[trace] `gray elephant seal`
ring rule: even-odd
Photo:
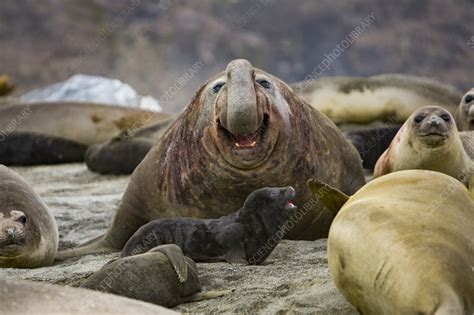
[[[422,170],[407,170],[386,175],[371,181],[350,198],[332,187],[318,181],[310,181],[309,185],[321,202],[338,213],[330,229],[328,240],[328,260],[331,276],[338,288],[350,303],[354,305],[361,314],[474,314],[474,246],[473,237],[474,215],[474,202],[468,190],[458,181],[450,176],[437,172]]]
[[[295,239],[314,239],[326,237],[334,215],[312,200],[305,181],[313,177],[328,181],[345,192],[354,192],[365,183],[359,154],[329,119],[298,98],[286,84],[274,76],[255,68],[246,60],[235,60],[230,62],[225,72],[214,77],[201,87],[189,106],[177,118],[134,171],[113,222],[106,234],[78,248],[60,253],[62,258],[98,252],[121,250],[130,237],[143,225],[155,219],[175,217],[218,218],[236,211],[251,192],[264,187],[294,186],[297,195],[295,204],[299,206],[297,218],[286,236]]]
[[[377,161],[374,172],[374,178],[393,172],[410,169],[423,169],[441,172],[461,180],[464,184],[469,185],[472,169],[472,162],[465,150],[462,143],[454,120],[450,113],[438,106],[426,106],[413,113],[401,128],[388,148]]]
[[[222,296],[231,291],[215,291],[200,293],[201,287],[198,276],[197,267],[193,260],[184,256],[182,250],[174,244],[155,247],[145,253],[133,257],[121,258],[110,262],[97,272],[92,275],[81,287],[127,297],[167,307],[172,307],[186,302],[195,301]]]
[[[51,265],[56,255],[58,246],[58,229],[53,215],[41,198],[23,178],[3,165],[0,165],[0,268],[32,268]]]
[[[131,174],[138,165],[175,119],[176,117],[172,117],[151,125],[143,127],[136,131],[128,130],[102,144],[96,144],[89,147],[85,153],[85,161],[89,170],[103,174]]]
[[[325,114],[336,123],[352,123],[365,124],[375,121],[403,122],[418,108],[429,105],[437,105],[447,108],[453,115],[462,93],[454,87],[440,83],[432,79],[400,74],[386,74],[369,77],[329,77],[292,84],[294,91],[307,102]]]
[[[127,298],[95,291],[78,288],[74,288],[28,281],[8,280],[0,278],[0,294],[2,298],[2,302],[1,306],[2,314],[37,314],[48,315],[52,314],[71,315],[89,315],[93,314],[110,315],[122,314],[135,315],[177,314],[176,312],[159,306]]]
[[[457,126],[460,131],[474,130],[474,88],[472,88],[463,96],[460,103],[457,108],[454,116],[456,121]]]
[[[130,239],[126,244],[122,252],[122,257],[139,254],[157,245],[173,243],[179,246],[187,256],[196,261],[213,262],[217,261],[236,262],[254,264],[260,264],[268,257],[283,235],[276,235],[282,226],[296,213],[296,207],[291,203],[295,196],[295,190],[291,187],[283,188],[263,188],[251,193],[240,210],[218,219],[204,219],[182,218],[161,219],[155,220],[141,227]]]

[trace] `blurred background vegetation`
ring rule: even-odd
[[[246,57],[256,66],[260,67],[290,83],[302,80],[368,15],[373,12],[376,20],[331,66],[323,75],[368,75],[395,72],[431,77],[465,90],[473,86],[474,44],[469,44],[474,32],[474,4],[472,0],[389,0],[385,1],[369,0],[274,0],[257,1],[245,0],[221,1],[201,0],[197,1],[177,0],[1,0],[0,5],[0,73],[7,73],[16,86],[15,96],[32,89],[66,79],[76,73],[96,74],[119,79],[131,85],[141,94],[160,98],[197,60],[203,60],[204,66],[168,104],[161,104],[166,111],[175,112],[186,106],[196,90],[207,78],[224,69],[229,60]]]

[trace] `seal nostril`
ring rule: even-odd
[[[5,229],[5,233],[8,239],[12,239],[15,238],[16,234],[16,228],[12,227]]]

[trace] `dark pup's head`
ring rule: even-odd
[[[297,207],[292,203],[296,195],[295,190],[290,186],[281,188],[270,188],[268,187],[257,190],[251,193],[247,198],[244,204],[243,210],[250,214],[259,215],[264,221],[266,226],[272,226],[277,227],[287,221],[290,217],[296,213]]]
[[[414,134],[421,144],[431,147],[439,147],[446,143],[448,139],[452,136],[453,131],[457,130],[454,120],[450,113],[443,108],[438,106],[425,106],[413,113],[409,119]]]
[[[460,131],[465,131],[474,130],[474,88],[470,89],[463,97],[456,111],[455,117],[456,119],[456,123]]]

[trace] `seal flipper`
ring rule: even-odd
[[[174,244],[165,244],[167,245],[162,245],[152,248],[147,252],[160,252],[167,256],[174,269],[176,273],[180,283],[184,283],[188,277],[188,265],[186,261],[185,257],[180,247]]]
[[[203,292],[199,292],[191,295],[187,297],[183,298],[183,303],[191,302],[195,302],[204,300],[211,299],[224,296],[225,295],[231,293],[235,291],[235,289],[231,289],[229,290],[218,290]]]
[[[348,196],[336,188],[331,186],[327,184],[314,179],[310,179],[307,183],[311,191],[325,207],[334,212],[337,213],[340,209],[346,202],[350,198]]]
[[[111,253],[119,251],[118,249],[114,248],[105,240],[106,234],[104,234],[87,242],[83,244],[78,247],[68,249],[60,251],[57,255],[55,260],[59,261],[70,258],[92,254],[107,253]]]

